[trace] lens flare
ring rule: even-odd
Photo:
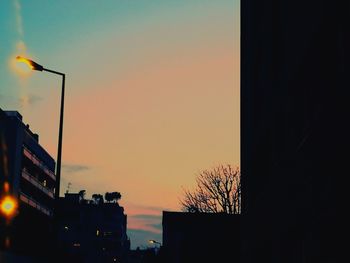
[[[12,56],[9,60],[9,65],[11,70],[17,75],[25,79],[31,75],[33,70],[32,71],[33,65],[31,65],[30,61],[27,61],[24,57],[18,56]],[[22,62],[23,63],[18,63],[18,62]],[[19,53],[22,54],[24,53]]]
[[[9,249],[11,245],[11,241],[9,237],[6,237],[5,240],[5,248]]]
[[[5,181],[4,185],[3,189],[4,187],[4,192],[7,193],[10,191],[10,186],[8,182],[6,182]]]
[[[12,217],[15,213],[17,209],[17,202],[13,197],[9,196],[5,196],[0,202],[0,211],[7,217]]]

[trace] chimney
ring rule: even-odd
[[[39,143],[39,135],[35,133],[33,133],[33,137],[36,141],[37,142]]]

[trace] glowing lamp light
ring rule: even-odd
[[[17,207],[17,201],[13,198],[9,196],[5,196],[0,202],[0,210],[5,216],[10,217],[14,215],[16,211]]]
[[[32,70],[43,71],[44,67],[33,61],[29,59],[25,58],[21,56],[17,56],[16,59],[18,62],[22,62],[28,65]]]
[[[149,243],[156,244],[162,245],[161,244],[161,243],[157,241],[153,240],[149,240]]]

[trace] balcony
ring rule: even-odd
[[[49,209],[42,205],[31,197],[27,195],[22,192],[20,192],[20,200],[25,203],[26,203],[34,208],[35,208],[41,212],[51,217],[53,216],[53,212]]]
[[[35,186],[43,192],[53,199],[54,199],[54,192],[46,187],[42,184],[36,179],[32,176],[24,169],[22,171],[22,177]]]
[[[56,179],[55,173],[48,169],[48,167],[33,154],[25,147],[23,147],[23,154],[37,166],[42,170],[43,170],[45,174],[52,178],[53,180],[57,180]]]

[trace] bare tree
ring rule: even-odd
[[[232,214],[241,214],[241,193],[240,172],[238,168],[233,169],[231,165],[220,165],[210,170],[205,170],[199,173],[196,179],[197,184],[195,190],[191,191],[184,189],[184,197],[180,201],[183,211],[192,212],[223,213]]]

